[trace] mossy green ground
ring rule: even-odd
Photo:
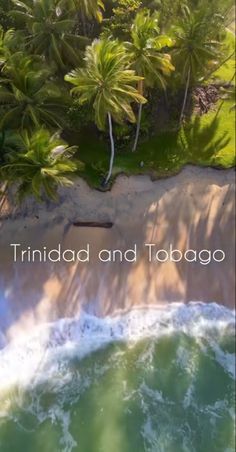
[[[175,174],[187,163],[205,166],[215,166],[225,168],[229,168],[235,165],[235,111],[234,107],[235,101],[233,95],[229,95],[223,103],[216,119],[216,112],[223,100],[218,101],[213,110],[200,117],[193,117],[189,125],[179,132],[164,132],[146,141],[140,143],[137,151],[133,153],[127,149],[116,153],[113,171],[113,177],[120,173],[131,174],[151,174],[157,178]],[[107,173],[109,161],[109,143],[99,139],[91,134],[80,139],[79,152],[79,158],[85,165],[81,175],[87,180],[90,185],[97,187],[101,184],[102,177]],[[212,75],[209,82],[220,81],[227,82],[231,81],[235,71],[235,60],[233,56]],[[228,30],[225,41],[230,55],[234,49],[234,34]]]

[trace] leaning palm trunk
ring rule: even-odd
[[[139,138],[141,124],[142,110],[142,106],[143,106],[140,102],[139,106],[138,117],[136,131],[135,139],[134,144],[132,150],[132,152],[134,152],[136,151]]]
[[[112,122],[112,118],[110,113],[108,113],[109,129],[110,138],[111,146],[111,153],[110,160],[109,171],[105,181],[105,184],[107,184],[111,176],[112,172],[113,164],[114,160],[115,150],[113,134]]]
[[[190,78],[191,71],[189,66],[187,80],[185,90],[184,98],[182,107],[179,121],[179,126],[181,126],[186,106],[188,92],[189,88]]]
[[[0,213],[6,201],[6,196],[8,188],[8,182],[4,182],[3,184],[4,185],[0,187]]]
[[[140,102],[139,106],[138,117],[137,122],[135,139],[134,144],[132,150],[132,152],[135,152],[137,148],[140,132],[141,125],[142,111],[142,106],[143,106]],[[138,84],[138,90],[139,94],[143,96],[143,80],[140,80]]]

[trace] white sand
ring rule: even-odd
[[[233,170],[218,170],[188,166],[178,176],[153,182],[146,176],[118,177],[111,191],[104,193],[90,189],[84,181],[79,179],[73,188],[61,191],[59,204],[37,204],[29,200],[21,209],[13,209],[11,200],[3,206],[0,228],[0,249],[1,253],[0,274],[0,326],[10,338],[20,329],[24,330],[37,323],[78,314],[82,306],[87,310],[98,315],[104,315],[138,306],[177,302],[200,301],[221,303],[230,307],[234,306],[234,272],[235,268],[234,239],[234,190],[235,174]],[[13,254],[9,243],[18,243],[35,248],[44,246],[53,247],[61,243],[63,248],[80,249],[89,243],[92,251],[90,263],[67,264],[63,263],[51,264],[13,264]],[[157,243],[157,248],[168,249],[170,244],[184,252],[187,248],[208,250],[222,249],[226,255],[224,262],[220,263],[213,262],[206,266],[196,263],[179,262],[149,263],[145,252],[144,243]],[[137,244],[139,255],[136,263],[101,263],[97,257],[98,250],[105,248],[119,248],[124,250],[134,245]],[[69,225],[74,221],[113,221],[114,225],[112,229],[77,228]]]

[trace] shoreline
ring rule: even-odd
[[[119,176],[110,192],[101,192],[90,189],[83,180],[78,179],[73,188],[60,191],[60,204],[47,203],[39,205],[30,200],[10,215],[11,203],[0,219],[0,246],[2,258],[0,265],[0,286],[3,296],[0,307],[0,327],[9,339],[14,338],[20,331],[29,330],[36,325],[66,317],[76,317],[83,309],[89,314],[101,317],[108,316],[115,312],[127,312],[135,308],[157,305],[164,307],[171,302],[187,303],[191,300],[198,302],[214,302],[234,309],[234,265],[235,259],[234,244],[234,193],[235,173],[233,169],[221,171],[212,169],[188,166],[177,175],[170,178],[152,182],[148,176]],[[205,249],[223,249],[227,255],[225,261],[220,263],[212,262],[206,266],[196,263],[190,264],[183,262],[148,263],[141,251],[137,262],[132,264],[127,262],[102,263],[94,259],[99,249],[115,247],[124,250],[132,246],[135,241],[141,250],[145,242],[156,243],[163,249],[171,242],[180,250],[188,248]],[[8,247],[11,242],[19,243],[36,248],[44,245],[50,248],[61,242],[66,248],[80,249],[86,243],[90,243],[92,250],[90,263],[82,263],[13,263]],[[73,221],[96,221],[111,221],[115,225],[110,229],[88,228],[73,227]]]
[[[94,196],[114,194],[116,195],[123,194],[127,188],[128,193],[143,192],[151,190],[157,184],[161,185],[176,180],[187,173],[195,175],[203,173],[210,174],[220,185],[226,182],[236,182],[236,169],[234,166],[227,168],[219,166],[202,166],[195,164],[189,163],[180,168],[178,172],[167,175],[159,176],[156,179],[151,172],[128,175],[123,172],[116,174],[113,183],[109,188],[104,190],[90,185],[84,178],[79,176],[75,179],[72,187],[58,189],[59,196],[57,201],[47,200],[40,202],[36,201],[34,197],[29,197],[22,202],[22,204],[17,206],[15,203],[15,194],[13,189],[9,193],[9,199],[5,198],[1,203],[0,210],[0,229],[4,221],[10,220],[31,218],[35,213],[51,212],[60,212],[60,206],[68,200],[72,200],[70,194],[74,191],[78,191],[80,186],[85,193],[92,192]],[[123,192],[121,188],[123,181],[125,182]],[[70,220],[72,226],[74,221]],[[217,174],[221,175],[218,178]]]
[[[2,364],[0,371],[0,390],[9,385],[9,378],[12,385],[18,381],[19,375],[15,373],[15,363],[18,362],[18,370],[21,376],[21,383],[27,384],[35,374],[38,368],[46,361],[50,362],[50,357],[66,356],[70,357],[75,356],[80,359],[113,343],[135,344],[143,340],[157,339],[174,334],[183,334],[201,341],[202,337],[209,338],[214,337],[233,337],[235,329],[235,311],[231,310],[224,306],[214,303],[189,302],[187,305],[182,303],[168,303],[164,306],[156,305],[134,307],[127,311],[117,312],[105,317],[96,317],[83,311],[78,317],[61,318],[54,321],[37,325],[34,329],[17,335],[10,342],[0,335],[0,357]]]

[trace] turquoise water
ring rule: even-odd
[[[5,348],[0,353],[0,452],[145,452],[234,452],[234,366],[235,360],[233,321],[233,313],[215,305],[211,307],[197,306],[176,308],[171,312],[160,314],[154,311],[145,314],[141,312],[118,319],[96,320],[88,315],[78,321],[68,319],[48,326],[29,341]]]

